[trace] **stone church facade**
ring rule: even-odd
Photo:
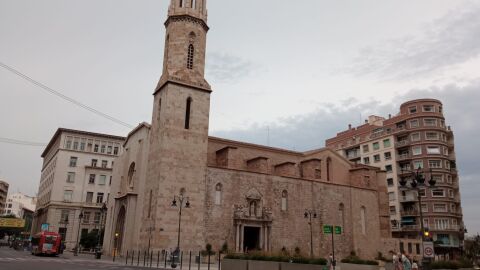
[[[343,233],[335,236],[336,254],[346,256],[352,251],[365,258],[373,258],[379,251],[386,252],[384,243],[390,236],[388,205],[385,172],[373,167],[351,163],[333,151],[325,148],[306,152],[298,152],[212,137],[208,135],[211,87],[204,78],[207,25],[206,0],[171,0],[167,21],[163,73],[155,90],[151,125],[143,122],[129,134],[124,144],[124,152],[115,162],[104,242],[105,251],[123,254],[128,250],[173,250],[179,244],[181,250],[201,250],[209,242],[216,250],[226,243],[231,251],[240,252],[254,249],[277,253],[283,248],[293,251],[297,246],[305,254],[309,254],[311,233],[309,222],[304,216],[306,209],[314,211],[318,217],[312,220],[313,250],[316,256],[327,256],[331,251],[330,235],[324,235],[322,229],[325,224],[342,226]],[[181,237],[179,237],[179,205],[183,206],[181,214]]]

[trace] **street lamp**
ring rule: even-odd
[[[425,194],[427,193],[426,190],[429,186],[434,188],[436,182],[433,178],[432,173],[432,169],[429,170],[430,176],[428,182],[428,186],[425,182],[426,180],[420,166],[415,171],[405,170],[402,166],[401,171],[402,175],[399,182],[402,188],[409,188],[414,191],[417,191],[419,213],[420,217],[420,231],[422,248],[424,241],[430,241],[430,234],[428,230],[425,230],[423,218],[422,206],[422,202],[421,197],[419,190],[421,187],[425,187]],[[423,269],[428,270],[430,269],[430,260],[422,255],[422,261]],[[404,174],[410,174],[410,177],[405,177]],[[407,186],[408,180],[410,180],[410,187]]]
[[[98,259],[100,259],[102,248],[103,250],[103,240],[101,237],[102,234],[104,230],[105,224],[105,214],[108,208],[107,209],[106,203],[103,203],[101,210],[101,218],[99,231],[97,233],[97,238],[96,257]]]
[[[177,198],[178,200],[179,214],[178,229],[178,233],[177,246],[174,252],[173,253],[171,266],[172,268],[176,268],[175,257],[180,255],[180,246],[181,228],[181,224],[182,210],[185,206],[185,208],[190,208],[190,204],[189,199],[188,197],[184,197],[185,190],[183,188],[178,196],[174,196],[174,198],[171,205],[173,207],[177,207]]]
[[[79,251],[80,247],[79,245],[80,237],[79,238],[80,234],[81,220],[82,220],[84,216],[83,214],[83,210],[79,215],[79,221],[77,237],[76,245],[74,253],[74,256],[78,256]]]
[[[60,248],[61,250],[62,255],[65,248],[65,244],[66,240],[67,229],[69,221],[68,214],[63,221],[62,223],[63,223],[65,227],[62,236],[61,234],[62,240],[62,244]]]
[[[318,218],[317,217],[317,215],[315,211],[313,210],[306,209],[304,215],[305,218],[308,219],[308,223],[310,227],[310,256],[313,257],[313,238],[312,219]]]

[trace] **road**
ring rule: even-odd
[[[149,269],[149,268],[130,266],[123,266],[120,261],[116,263],[106,260],[96,260],[91,256],[82,255],[78,257],[75,257],[70,254],[62,255],[58,257],[44,257],[34,256],[27,252],[14,250],[7,247],[0,247],[0,270],[80,270],[138,270]]]

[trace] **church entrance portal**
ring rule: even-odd
[[[260,227],[255,227],[245,226],[244,229],[244,241],[243,245],[245,249],[245,251],[256,250],[260,249]]]

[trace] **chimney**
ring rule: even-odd
[[[350,130],[352,129],[352,125],[350,123],[348,126],[349,131]]]
[[[391,119],[391,114],[388,115],[389,119]]]
[[[366,120],[365,118],[365,124],[369,123],[368,122],[367,118]]]

